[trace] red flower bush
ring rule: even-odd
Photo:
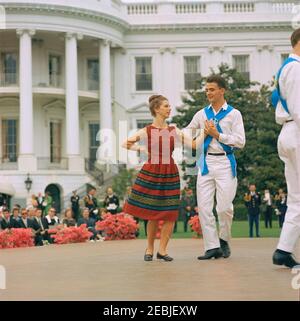
[[[121,213],[113,215],[108,213],[103,216],[103,221],[98,221],[96,224],[96,230],[102,231],[105,236],[105,240],[117,240],[132,239],[136,238],[136,233],[139,227],[135,220],[129,215],[124,213]]]
[[[10,248],[29,247],[33,247],[34,245],[34,236],[31,229],[20,228],[16,229],[14,228],[12,229],[7,229],[3,231],[0,232],[0,249]]]
[[[195,216],[192,216],[188,222],[188,223],[191,227],[192,231],[193,231],[197,234],[196,235],[195,237],[199,237],[202,236],[202,232],[200,223],[199,218],[199,216],[197,215],[193,215]]]
[[[89,232],[87,228],[86,224],[84,224],[78,227],[64,227],[63,225],[59,225],[55,228],[49,230],[48,233],[51,234],[51,238],[53,238],[55,243],[59,244],[80,243],[85,242],[90,239],[90,237],[94,234],[90,232]]]

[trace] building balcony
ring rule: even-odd
[[[33,76],[33,87],[40,88],[49,88],[64,89],[65,85],[64,77],[62,75],[56,74],[54,75],[47,75],[47,77],[43,77],[43,75],[41,75]]]
[[[65,79],[64,75],[45,75],[47,76],[39,75],[33,77],[33,94],[52,95],[59,97],[65,96]],[[19,73],[0,73],[0,94],[19,94]],[[95,80],[87,79],[83,79],[82,84],[79,80],[78,89],[78,96],[84,98],[99,99],[99,81]]]
[[[296,15],[292,9],[297,5],[297,1],[291,0],[217,0],[213,1],[207,0],[202,0],[195,2],[187,0],[162,1],[148,0],[136,2],[130,2],[125,3],[120,0],[109,0],[105,1],[93,0],[86,1],[78,0],[73,0],[67,3],[62,6],[61,0],[38,0],[34,1],[22,0],[5,0],[5,6],[17,7],[19,8],[36,6],[40,9],[47,8],[51,6],[55,9],[64,9],[68,7],[74,12],[80,12],[83,14],[91,13],[103,15],[122,24],[123,27],[132,29],[136,26],[156,25],[162,29],[162,25],[171,24],[176,26],[182,24],[192,24],[194,23],[202,25],[206,24],[229,23],[278,22],[291,22],[292,17]]]
[[[205,24],[209,26],[214,24],[239,23],[272,22],[290,22],[293,16],[293,11],[296,4],[294,0],[260,0],[256,1],[242,0],[222,0],[210,1],[204,0],[196,2],[191,2],[186,0],[170,1],[169,2],[163,1],[158,3],[154,1],[149,0],[136,3],[126,3],[126,20],[132,27],[140,25],[156,25],[160,26],[170,24],[180,27],[181,24],[197,24],[201,25]]]

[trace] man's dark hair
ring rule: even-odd
[[[291,44],[293,48],[297,45],[298,41],[300,41],[300,28],[297,29],[292,33],[291,38]]]
[[[227,89],[227,85],[225,79],[219,75],[212,75],[208,77],[206,81],[208,83],[216,83],[219,87],[220,88]]]

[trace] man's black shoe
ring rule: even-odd
[[[223,256],[223,252],[222,252],[221,248],[214,248],[216,249],[211,249],[206,251],[204,256],[200,256],[196,259],[201,260],[208,260],[213,258],[217,259]]]
[[[287,267],[292,268],[298,265],[300,266],[300,262],[299,264],[294,258],[291,253],[280,250],[277,249],[274,253],[273,256],[273,264],[278,265],[283,265]]]
[[[224,258],[228,258],[231,254],[231,252],[228,242],[223,240],[224,239],[220,239],[220,243],[222,252],[223,252],[223,256]]]

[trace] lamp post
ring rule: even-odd
[[[27,192],[29,193],[30,189],[31,191],[32,183],[33,183],[29,175],[29,172],[27,175],[27,179],[24,181]]]

